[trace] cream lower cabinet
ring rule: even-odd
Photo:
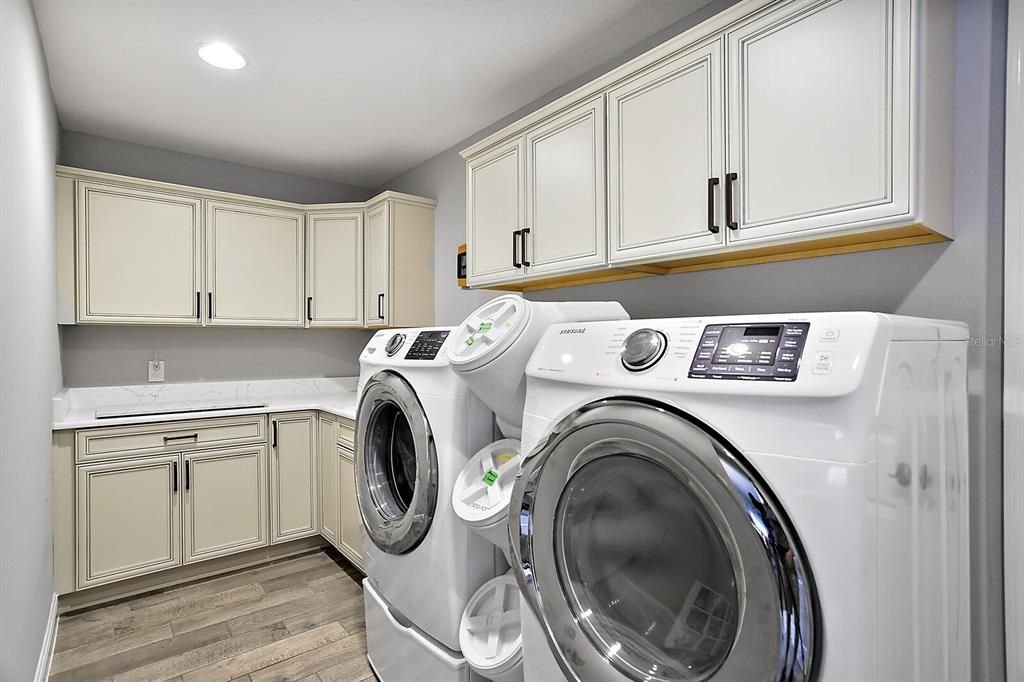
[[[76,581],[78,590],[182,565],[180,458],[177,454],[134,460],[81,465],[76,468]]]
[[[340,530],[339,548],[358,568],[363,569],[363,538],[364,532],[356,492],[356,475],[353,451],[340,445],[336,448],[339,474]]]
[[[300,211],[251,206],[220,201],[208,201],[206,215],[207,322],[211,325],[304,326],[305,315],[304,286],[304,213]]]
[[[184,473],[183,533],[185,564],[268,545],[268,504],[266,446],[262,445],[189,453],[182,456]]]
[[[272,414],[270,418],[271,439],[270,462],[271,542],[278,543],[318,534],[318,493],[317,418],[314,412]]]
[[[309,327],[361,327],[363,323],[363,213],[362,209],[345,211],[312,211],[307,214],[306,263],[306,320]]]
[[[64,215],[75,215],[77,320],[83,323],[186,325],[197,326],[203,324],[200,298],[202,287],[202,221],[201,200],[197,198],[96,182],[79,182],[77,189],[77,211],[64,211]]]
[[[340,520],[338,459],[336,454],[338,427],[334,417],[321,413],[319,420],[319,444],[318,451],[319,473],[319,504],[320,508],[319,523],[321,535],[337,548],[339,546],[340,536],[339,524]]]

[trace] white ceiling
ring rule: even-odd
[[[64,128],[277,170],[373,188],[607,61],[705,4],[709,0],[144,0],[36,0],[35,5],[60,120]],[[222,71],[204,64],[196,54],[197,45],[216,39],[231,43],[248,57],[250,66],[240,71]]]

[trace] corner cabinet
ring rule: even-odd
[[[304,326],[304,215],[302,211],[280,210],[223,202],[207,202],[207,249],[206,253],[208,297],[207,317],[209,325]]]
[[[202,289],[202,208],[200,199],[169,193],[143,190],[93,182],[79,182],[77,190],[77,211],[69,213],[75,216],[77,251],[76,277],[78,321],[91,323],[185,325],[196,326],[203,324],[200,297]]]
[[[270,429],[271,543],[278,543],[318,534],[318,511],[319,479],[317,451],[317,418],[315,412],[270,414]]]
[[[525,290],[938,242],[953,238],[952,159],[954,6],[948,0],[742,0],[713,17],[463,151],[467,176],[467,252],[469,286]]]
[[[312,211],[307,214],[306,263],[306,320],[309,327],[362,327],[364,306],[363,295],[363,225],[364,213],[361,209],[342,211]]]
[[[434,315],[434,202],[411,196],[387,191],[368,205],[366,212],[364,256],[364,306],[366,327],[412,327],[433,325]]]

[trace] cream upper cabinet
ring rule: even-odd
[[[339,470],[340,530],[340,548],[359,568],[363,569],[363,536],[364,532],[356,492],[356,486],[354,456],[351,450],[340,446],[337,449]]]
[[[613,264],[693,252],[722,245],[724,238],[721,194],[725,157],[722,81],[723,41],[718,39],[688,51],[656,67],[642,72],[608,92],[609,261]]]
[[[388,310],[390,302],[389,269],[390,234],[389,227],[389,202],[382,202],[367,211],[366,218],[364,267],[365,271],[365,291],[364,298],[365,324],[369,327],[388,326],[389,320]]]
[[[887,0],[797,0],[761,14],[726,33],[728,98],[729,190],[734,227],[727,237],[732,242],[749,242],[771,237],[847,229],[853,223],[910,215],[911,114],[911,11],[916,2]]]
[[[217,201],[207,201],[207,242],[206,258],[208,301],[207,309],[208,325],[304,326],[304,215],[302,211],[283,210]]]
[[[77,588],[81,589],[182,565],[181,528],[181,494],[179,456],[175,454],[121,462],[89,464],[76,467],[76,561]]]
[[[364,317],[366,327],[411,327],[430,326],[434,324],[434,265],[435,261],[434,224],[435,201],[389,192],[384,199],[371,202],[366,212],[364,255]]]
[[[317,418],[314,412],[271,414],[270,490],[271,524],[271,543],[278,543],[318,533],[318,503]]]
[[[473,284],[487,284],[513,281],[524,277],[521,249],[522,229],[525,223],[525,142],[519,137],[469,160],[466,167],[467,189],[467,276]]]
[[[185,563],[191,563],[268,545],[268,501],[266,471],[266,445],[261,445],[206,451],[191,452],[183,455],[183,531]]]
[[[341,327],[362,327],[363,320],[363,210],[313,212],[307,213],[306,304],[306,318],[308,326]]]
[[[603,96],[586,101],[527,131],[525,136],[526,156],[526,220],[521,239],[521,259],[528,277],[561,273],[605,264],[606,256],[604,108]]]
[[[338,432],[336,423],[329,415],[321,414],[319,418],[319,445],[318,449],[319,479],[320,533],[335,547],[339,547],[340,537],[339,524],[340,520],[338,458],[336,452]]]
[[[77,192],[76,231],[77,253],[77,320],[83,323],[134,323],[170,325],[198,325],[202,323],[199,298],[202,287],[202,213],[199,199],[174,194],[123,187],[113,184],[79,181]]]

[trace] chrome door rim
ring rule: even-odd
[[[812,680],[818,637],[816,598],[809,566],[782,510],[758,475],[715,433],[672,407],[643,398],[612,398],[591,403],[563,419],[527,460],[513,490],[509,529],[514,570],[527,603],[541,623],[558,664],[570,680],[622,680],[729,679]],[[738,627],[728,655],[717,669],[702,677],[665,677],[656,672],[630,674],[616,651],[602,651],[576,618],[559,577],[555,547],[556,510],[570,479],[586,465],[611,454],[632,454],[638,451],[712,495],[711,516],[724,525],[719,528],[732,556],[740,599]]]
[[[438,470],[434,438],[424,411],[414,391],[404,379],[394,372],[383,371],[371,376],[361,396],[357,415],[355,462],[357,499],[363,524],[369,538],[380,549],[390,554],[403,554],[413,550],[425,537],[432,522],[436,507],[438,487]],[[412,496],[408,503],[396,505],[387,501],[394,494],[385,489],[392,483],[387,477],[393,464],[381,465],[378,461],[383,453],[367,452],[370,436],[387,408],[396,408],[410,428],[415,454],[416,470]]]

